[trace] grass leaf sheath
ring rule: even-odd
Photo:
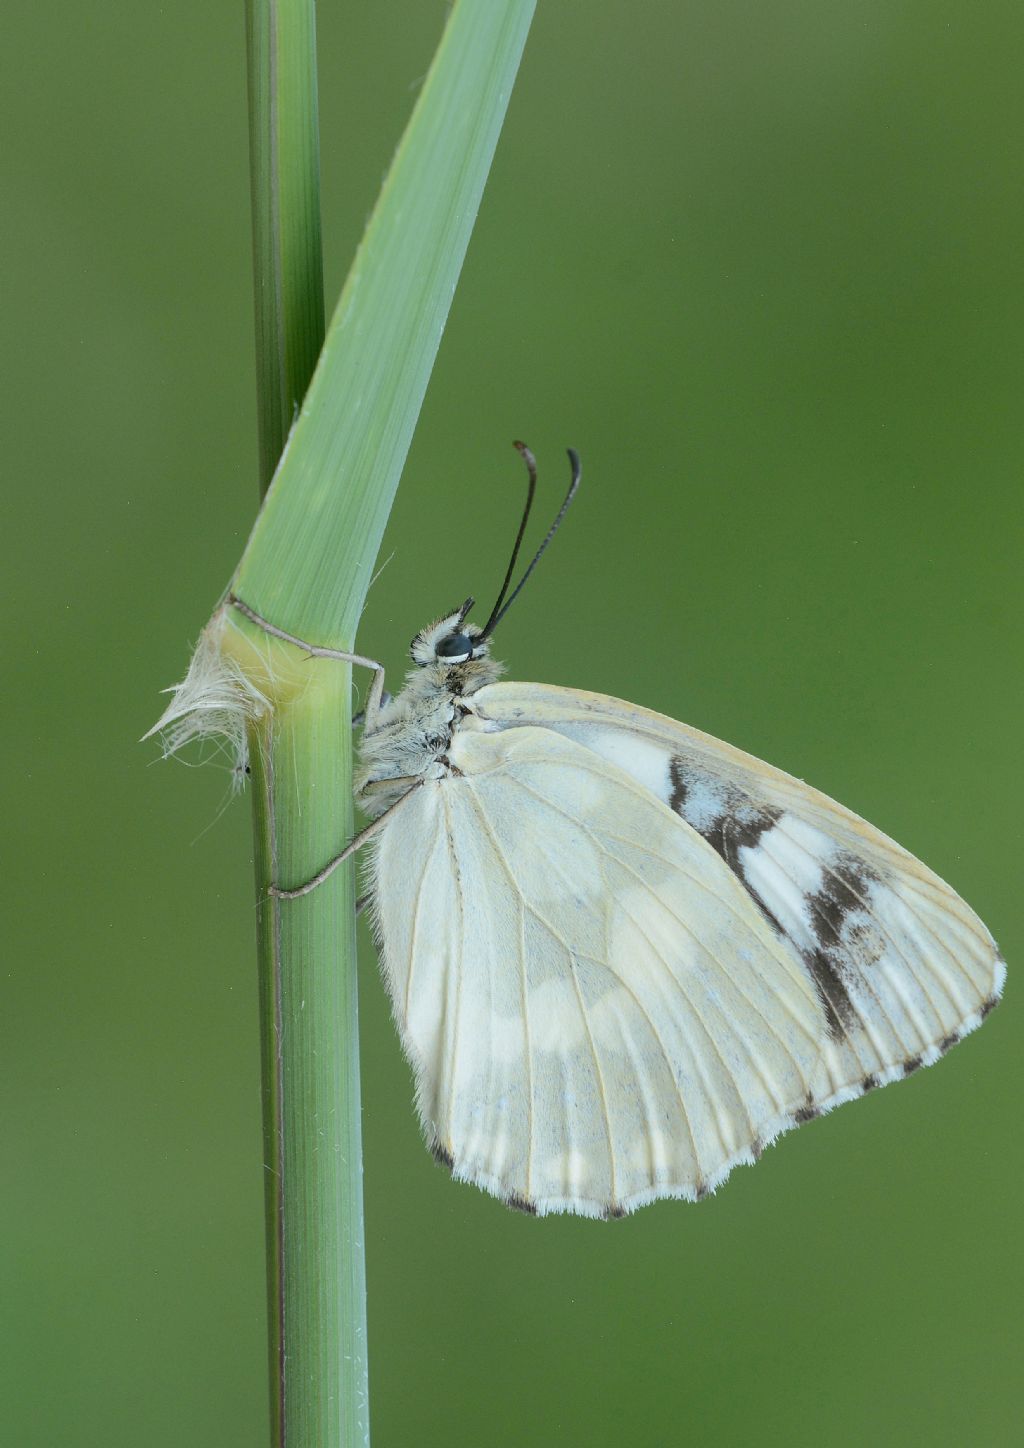
[[[534,10],[535,0],[460,0],[456,3],[323,341],[313,0],[247,0],[261,486],[273,477],[232,585],[234,595],[277,628],[312,644],[349,650],[451,303]],[[302,899],[278,900],[267,887],[301,885],[335,854],[352,832],[350,667],[334,659],[312,658],[224,603],[206,628],[188,673],[159,725],[169,751],[200,734],[228,735],[240,774],[250,768],[254,822],[263,1086],[273,1448],[351,1448],[369,1443],[368,1385],[353,871],[346,865]]]

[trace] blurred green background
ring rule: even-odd
[[[940,0],[660,0],[632,6],[567,0],[540,6],[475,235],[364,619],[359,646],[399,673],[413,631],[470,590],[488,602],[500,579],[522,490],[515,435],[537,451],[547,514],[565,486],[567,443],[582,451],[586,489],[550,556],[501,631],[512,674],[623,695],[696,724],[813,781],[898,838],[957,886],[1001,939],[1012,970],[1008,1003],[936,1068],[799,1130],[700,1207],[661,1203],[619,1223],[526,1219],[446,1177],[420,1145],[404,1066],[366,938],[361,973],[372,1414],[375,1446],[855,1444],[1001,1445],[1021,1442],[1022,1261],[1019,1004],[1021,831],[1019,593],[1024,342],[1021,7]],[[267,1443],[257,1027],[248,810],[222,771],[161,764],[138,742],[239,557],[257,503],[243,5],[56,4],[8,6],[3,51],[3,252],[7,805],[0,1070],[0,1442],[13,1448],[260,1448]],[[323,0],[319,13],[327,290],[332,302],[444,22],[441,0]]]

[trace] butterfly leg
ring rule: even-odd
[[[372,732],[377,725],[379,713],[385,700],[384,691],[384,667],[378,664],[372,664],[375,670],[364,708],[362,712],[363,717],[362,722],[364,736]]]
[[[362,718],[364,733],[370,733],[376,726],[384,695],[384,667],[376,661],[357,654],[310,644],[270,623],[231,592],[228,596],[229,603],[247,618],[264,631],[304,650],[309,657],[319,657],[335,659],[371,669],[373,676]]]
[[[273,884],[268,887],[269,893],[276,898],[290,900],[305,896],[326,880],[338,867],[351,857],[382,829],[392,815],[424,780],[418,778],[409,790],[373,821],[351,839],[341,852],[305,883],[293,889],[283,889]]]
[[[365,707],[353,715],[352,720],[353,727],[360,727],[365,729],[366,717],[367,711]],[[392,700],[392,695],[386,691],[382,692],[379,707],[382,708],[387,706]]]

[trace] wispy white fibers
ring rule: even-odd
[[[270,701],[243,671],[239,664],[223,646],[225,629],[235,627],[228,607],[220,608],[203,631],[194,651],[186,676],[180,683],[165,691],[173,696],[159,719],[143,738],[159,735],[165,758],[172,756],[193,740],[213,740],[229,754],[235,787],[239,788],[244,780],[248,759],[247,726],[270,711]]]

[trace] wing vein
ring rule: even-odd
[[[757,1136],[749,1111],[733,1074],[727,1064],[715,1040],[712,1032],[699,1009],[679,979],[672,970],[670,965],[660,949],[631,913],[626,910],[624,905],[620,900],[620,907],[632,922],[634,926],[647,942],[654,956],[661,964],[663,969],[687,1005],[693,1018],[699,1026],[719,1061],[724,1075],[731,1081],[736,1095],[743,1105],[752,1137]],[[728,1116],[729,1112],[712,1088],[711,1083],[698,1060],[699,1052],[693,1051],[693,1065],[701,1079],[708,1101],[714,1103],[718,1110],[714,1112],[716,1129],[723,1152],[727,1157],[734,1148],[724,1140],[718,1116],[719,1110]],[[593,833],[581,820],[575,819],[546,800],[517,777],[516,784],[549,808],[566,818],[596,843],[600,857],[606,856],[606,852],[600,847],[600,842]],[[495,836],[485,812],[476,799],[477,807],[504,867],[513,885],[517,889],[514,875]],[[658,895],[654,896],[695,944],[699,950],[705,950],[699,940],[678,914],[669,907]],[[527,906],[535,916],[563,946],[571,963],[573,951],[557,931],[531,906]],[[775,1093],[764,1077],[744,1042],[744,1047],[755,1069],[766,1089],[769,1099],[775,1101]],[[638,873],[622,861],[617,861],[626,871],[639,881],[641,885],[653,895],[651,888]],[[743,991],[739,991],[761,1018],[770,1032],[767,1020]],[[623,984],[622,977],[611,966],[609,962],[604,964],[614,978]],[[670,1068],[682,1103],[682,1093],[675,1070]],[[713,961],[721,965],[710,951],[706,951]],[[700,1168],[695,1145],[695,1160]],[[793,1061],[794,1066],[799,1070],[798,1062]]]
[[[647,1023],[660,1051],[676,1094],[679,1099],[679,1109],[682,1113],[682,1123],[686,1129],[694,1158],[694,1162],[699,1177],[701,1173],[701,1158],[697,1148],[697,1142],[687,1109],[687,1103],[673,1065],[666,1046],[652,1016],[629,982],[612,969],[607,960],[596,960],[591,956],[584,956],[584,960],[594,960],[594,964],[601,966],[612,976],[616,977],[617,982],[627,994]],[[647,1111],[646,1100],[645,1101],[645,1111]]]
[[[507,859],[475,790],[470,790],[473,803],[490,837],[497,857],[516,895],[519,899],[524,913],[529,912],[554,940],[558,941],[571,963],[573,952],[568,942],[547,918],[525,899]],[[628,993],[647,1022],[661,1052],[680,1103],[683,1120],[690,1138],[697,1170],[701,1169],[696,1140],[683,1094],[669,1054],[651,1016],[624,978],[615,971],[607,961],[594,960],[596,964],[603,966]],[[595,959],[587,954],[586,959]]]
[[[661,962],[664,972],[682,997],[718,1059],[724,1075],[732,1082],[733,1088],[747,1118],[751,1139],[755,1138],[757,1134],[749,1109],[733,1073],[727,1064],[704,1017],[657,945],[632,913],[620,901],[620,907],[632,922],[639,934],[646,940],[656,959]],[[718,1112],[730,1113],[712,1089],[710,1080],[699,1060],[699,1052],[693,1051],[693,1064],[701,1078],[708,1101],[719,1109],[711,1113],[715,1121],[715,1126],[724,1155],[728,1157],[735,1148],[724,1140]],[[762,1077],[770,1098],[774,1099],[771,1089]]]
[[[561,946],[569,963],[569,971],[577,998],[585,1031],[594,1063],[608,1143],[611,1177],[611,1196],[615,1198],[615,1158],[605,1082],[574,967],[574,952],[567,942],[523,896],[507,858],[475,790],[471,788],[470,795],[475,809],[490,839],[496,855],[520,903],[522,921],[527,909]],[[523,968],[523,989],[524,1011],[526,1002],[525,943],[524,937],[522,956]],[[532,1092],[531,1088],[531,1141],[532,1145]]]
[[[408,1024],[412,982],[416,957],[417,932],[419,925],[423,889],[428,869],[438,846],[439,840],[435,839],[433,848],[426,854],[416,891],[412,928],[410,938],[408,969],[404,994],[404,1021]]]
[[[889,860],[920,893],[927,889],[975,940],[985,958],[994,952],[991,937],[973,910],[942,880],[911,853],[837,801],[774,766],[689,725],[620,700],[556,686],[532,684],[524,687],[558,704],[560,720],[610,730],[614,736],[634,735],[651,742],[669,754],[689,758],[704,774],[726,781],[752,800],[771,799],[781,802],[798,817],[815,824],[831,837],[845,842],[853,854],[870,859],[873,854]],[[562,734],[542,711],[534,715],[522,709],[513,722],[509,716],[488,715],[477,698],[479,716],[503,727],[534,727]],[[503,682],[484,692],[512,698],[518,685]],[[763,776],[771,788],[756,791],[749,784],[750,775]],[[581,747],[601,756],[581,739]]]
[[[615,1153],[605,1080],[586,1010],[576,971],[576,959],[570,951],[569,956],[569,969],[578,1003],[582,1021],[594,1064],[608,1143],[610,1179],[610,1201],[614,1204],[617,1198]]]
[[[516,783],[536,798],[540,803],[574,823],[594,841],[598,849],[603,851],[600,840],[587,826],[564,811],[522,781],[517,779]],[[675,871],[676,865],[640,841],[630,841],[608,834],[608,838],[620,839],[620,842],[641,850],[652,858],[659,860]],[[820,1043],[817,1037],[807,1030],[791,1007],[780,999],[780,1004],[812,1046],[818,1047]],[[772,1033],[777,1035],[772,1029],[766,1016],[735,980],[730,977],[730,982]],[[686,934],[700,945],[699,941],[682,917],[665,902],[660,895],[654,895]],[[652,889],[639,873],[620,858],[618,863],[647,889]],[[687,871],[679,870],[678,873],[685,875],[695,886],[710,893],[708,887]],[[727,906],[731,914],[743,924],[746,924],[738,912]],[[711,958],[724,971],[724,963],[707,950]],[[801,984],[805,985],[805,977],[801,974],[791,976]],[[714,895],[720,902],[722,897]]]
[[[525,931],[526,910],[524,900],[519,896],[519,906],[521,990],[527,1084],[527,1148],[525,1172],[525,1192],[528,1201],[531,1197],[531,1183],[534,1141],[533,1070],[532,1045],[530,1031],[527,978]]]
[[[926,867],[922,866],[914,857],[889,841],[885,841],[894,853],[899,852],[897,857],[902,861],[902,857],[906,856],[907,866],[902,866],[908,887],[912,885],[917,878],[909,867],[916,866],[922,873],[918,883],[922,886],[926,885],[940,895],[943,907],[950,915],[955,917],[958,921],[970,934],[976,938],[986,955],[993,953],[990,939],[977,930],[972,919],[964,919],[959,913],[950,909],[948,895],[956,895],[942,882],[934,883],[930,877],[931,872],[926,872]],[[811,801],[812,809],[808,809],[807,801],[803,800],[799,792],[791,787],[785,789],[781,786],[789,781],[781,780],[775,782],[778,788],[779,795],[789,803],[795,814],[799,817],[808,818],[812,817],[818,820],[824,833],[831,838],[838,838],[830,829],[828,822],[830,816],[824,812],[819,804],[815,801]],[[650,798],[652,793],[636,783],[626,772],[622,772],[621,783],[639,797],[644,798]],[[925,925],[910,903],[901,896],[897,896],[907,908],[922,925],[923,930],[944,949],[933,929]],[[861,843],[850,845],[849,849],[855,856],[869,858],[865,845],[876,850],[880,847],[872,841],[868,840]],[[759,797],[745,785],[734,777],[734,772],[730,772],[729,777],[736,786],[748,800],[755,800]],[[600,778],[608,778],[608,771],[592,765],[584,764],[581,760],[577,767],[593,774]],[[857,839],[857,831],[853,830],[844,817],[840,815],[840,821],[844,827],[844,833],[852,833]],[[890,940],[903,960],[907,961],[905,953],[901,951],[890,935]],[[788,840],[793,838],[787,831],[782,830]],[[680,818],[675,812],[671,811],[676,819]],[[549,726],[542,723],[538,726],[544,728]],[[717,770],[711,769],[710,773],[717,774]],[[961,1011],[960,1006],[955,1006],[957,1011]],[[587,745],[581,747],[588,752]],[[821,822],[824,813],[825,823]],[[794,796],[797,802],[792,804]],[[917,980],[916,972],[912,972]],[[873,912],[869,911],[875,919]],[[670,807],[665,803],[665,808]],[[659,803],[663,803],[659,798]]]
[[[458,906],[459,919],[457,955],[449,969],[453,968],[457,971],[454,1016],[452,1027],[452,1038],[450,1080],[447,1104],[448,1142],[449,1148],[454,1148],[453,1121],[454,1101],[457,1084],[459,1033],[462,1000],[463,962],[465,947],[465,914],[462,896],[460,867],[454,840],[449,802],[446,791],[442,790],[441,796],[445,812],[446,831],[456,888],[455,893]],[[446,978],[446,995],[448,983]]]
[[[713,895],[720,904],[735,918],[746,924],[739,913],[732,904],[687,870],[641,841],[627,839],[605,830],[605,837],[641,850],[651,858],[663,863],[674,873],[684,876],[700,889]],[[659,805],[664,804],[656,795],[635,785],[626,772],[616,771],[614,777],[617,783],[629,788],[631,793],[647,802],[654,798]],[[782,961],[792,979],[803,988],[806,982],[806,974],[801,962],[791,960],[787,954]],[[574,817],[564,812],[517,777],[515,782],[570,821],[576,822]],[[702,839],[698,832],[694,830],[675,811],[669,810],[673,821]],[[588,766],[580,765],[581,769],[607,781],[610,772]],[[726,863],[730,880],[736,879],[734,874]],[[710,851],[711,846],[702,840]]]

